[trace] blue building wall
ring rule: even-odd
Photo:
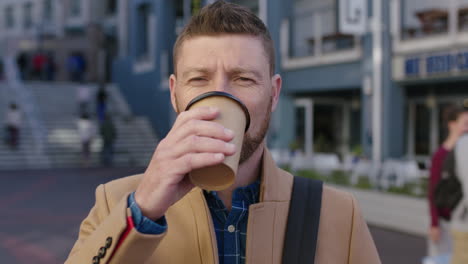
[[[160,75],[160,66],[161,54],[166,51],[169,56],[169,68],[172,73],[172,47],[175,40],[175,1],[155,0],[131,0],[129,6],[130,14],[129,21],[131,38],[129,49],[130,53],[128,57],[116,60],[114,64],[113,77],[127,99],[134,113],[148,116],[159,136],[164,137],[170,129],[172,122],[172,110],[169,91],[161,86],[161,78],[168,78]],[[273,116],[268,137],[272,147],[287,148],[289,144],[295,137],[294,100],[297,94],[329,92],[335,92],[339,98],[341,91],[361,91],[364,77],[372,75],[372,34],[365,34],[361,39],[363,55],[361,60],[351,62],[300,68],[293,70],[285,70],[281,68],[280,44],[280,30],[283,19],[291,17],[294,1],[269,0],[267,10],[267,23],[276,47],[276,72],[281,74],[283,78],[283,86],[282,95],[277,109]],[[383,86],[383,157],[398,157],[404,154],[404,111],[405,100],[403,88],[394,83],[391,78],[391,41],[387,26],[383,33],[384,41]],[[153,71],[141,74],[133,73],[133,66],[138,45],[136,9],[140,3],[151,3],[156,16],[155,67]],[[371,121],[372,105],[371,96],[361,93],[361,139],[364,150],[370,157],[372,146],[372,132]],[[388,1],[384,1],[384,23],[389,26]],[[369,0],[369,15],[371,15],[372,6]]]

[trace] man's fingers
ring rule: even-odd
[[[181,142],[185,140],[189,137],[195,135],[195,136],[208,137],[219,139],[228,142],[234,138],[234,134],[232,130],[226,128],[220,124],[211,121],[199,120],[192,119],[186,123],[177,130],[175,130],[171,136],[171,140],[174,142]]]
[[[190,153],[180,157],[177,161],[177,165],[178,169],[180,169],[182,173],[186,174],[193,170],[216,165],[222,163],[225,157],[225,155],[221,153]]]
[[[173,153],[172,152],[173,158],[178,158],[185,155],[189,153],[221,153],[227,156],[233,155],[236,151],[236,148],[234,144],[225,142],[225,141],[208,137],[198,136],[193,135],[186,138],[172,149]]]
[[[176,130],[187,122],[194,119],[197,120],[211,120],[215,119],[218,115],[220,110],[214,107],[197,107],[180,113],[177,118],[173,126],[172,130]]]

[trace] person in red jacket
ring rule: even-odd
[[[439,181],[440,181],[444,162],[448,154],[454,149],[455,145],[459,138],[464,132],[462,119],[463,120],[468,117],[468,110],[454,106],[450,106],[445,113],[445,120],[447,121],[448,135],[446,139],[436,152],[433,154],[430,172],[429,189],[428,195],[431,221],[430,220],[428,254],[433,256],[451,253],[451,241],[448,223],[446,219],[450,219],[450,215],[451,213],[449,209],[439,208],[436,207],[434,201],[434,191]]]

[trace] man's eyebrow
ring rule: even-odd
[[[262,74],[258,71],[253,69],[238,67],[234,68],[229,71],[231,74],[252,74],[257,78],[261,79],[262,78]]]
[[[206,68],[202,67],[193,67],[186,70],[182,73],[182,78],[187,78],[188,75],[192,73],[199,73],[208,74],[212,72]]]

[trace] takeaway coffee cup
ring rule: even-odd
[[[250,116],[246,107],[239,99],[228,93],[216,91],[212,91],[198,96],[191,101],[186,108],[186,110],[204,106],[213,106],[219,109],[220,113],[214,121],[233,131],[235,136],[231,142],[236,146],[236,153],[231,156],[226,156],[223,163],[216,165],[194,170],[190,172],[189,176],[193,184],[203,189],[217,191],[226,189],[234,183],[238,167],[244,135],[248,129],[250,124]]]

